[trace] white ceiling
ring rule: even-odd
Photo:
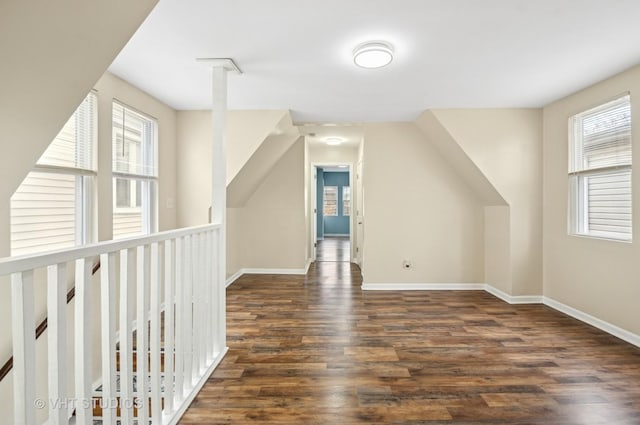
[[[364,133],[362,125],[352,124],[325,124],[299,123],[299,130],[302,135],[306,136],[306,139],[312,147],[326,147],[330,149],[351,148],[357,148],[364,138]],[[326,141],[331,138],[338,138],[343,141],[338,147],[326,145]]]
[[[431,108],[492,107],[539,107],[640,62],[640,0],[230,0],[160,0],[158,5],[111,66],[110,71],[177,109],[209,109],[211,95],[208,69],[194,60],[199,57],[232,57],[244,72],[242,76],[229,76],[229,108],[234,109],[290,109],[297,122],[348,122],[413,120],[421,111]],[[358,69],[352,62],[351,52],[361,41],[384,39],[395,46],[395,59],[389,67],[375,70]]]

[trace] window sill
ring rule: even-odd
[[[610,242],[615,242],[628,244],[632,244],[634,240],[630,239],[619,239],[611,237],[600,236],[585,234],[579,234],[569,233],[568,236],[573,237],[584,239],[593,240],[598,240]]]

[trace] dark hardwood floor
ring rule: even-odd
[[[351,253],[350,240],[348,236],[343,237],[326,237],[322,240],[317,241],[316,258],[317,262],[336,261],[344,261],[349,262]]]
[[[228,353],[183,418],[181,424],[473,424],[640,424],[640,349],[542,305],[510,305],[482,291],[362,292],[359,268],[344,262],[317,262],[306,276],[244,275],[228,289]]]

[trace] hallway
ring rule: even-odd
[[[227,289],[228,354],[183,417],[181,424],[410,424],[439,423],[472,424],[631,424],[640,421],[640,349],[542,305],[509,305],[483,291],[432,291],[362,292],[358,266],[343,262],[316,262],[306,276],[284,275],[244,275]]]
[[[350,241],[349,236],[325,236],[325,239],[317,241],[317,250],[316,261],[321,262],[350,262]]]

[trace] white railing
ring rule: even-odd
[[[102,407],[102,424],[134,424],[134,416],[139,424],[175,424],[226,352],[225,335],[225,287],[219,262],[223,255],[220,249],[221,229],[218,224],[159,233],[141,238],[112,241],[51,253],[0,260],[0,276],[10,276],[12,300],[14,423],[28,425],[46,422],[54,424],[93,424],[95,406]],[[34,285],[41,275],[46,280],[47,352],[48,377],[43,378],[44,370],[37,370],[34,307]],[[67,282],[75,282],[73,317],[67,311]],[[37,381],[47,381],[44,397],[36,394]],[[100,342],[96,348],[93,328],[99,324]],[[99,258],[100,272],[92,277],[92,268]],[[67,336],[67,323],[73,319],[73,335]],[[67,381],[72,376],[74,391],[68,391]],[[73,354],[67,351],[69,336],[73,342]],[[94,298],[99,298],[99,312],[94,306]],[[97,384],[101,386],[101,393],[96,393]]]

